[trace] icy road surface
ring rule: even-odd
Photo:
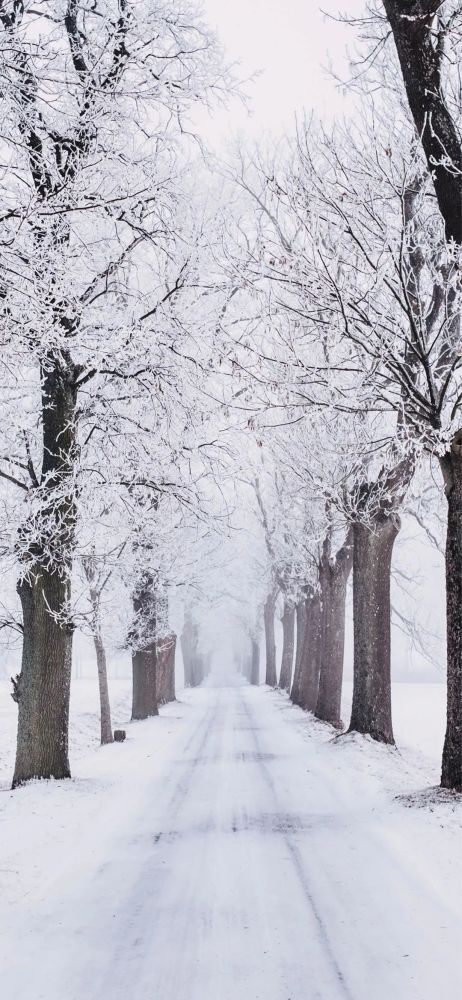
[[[2,1000],[376,1000],[436,1000],[441,996],[458,996],[462,981],[460,964],[461,930],[456,891],[447,893],[447,863],[440,877],[438,822],[429,830],[427,809],[411,810],[385,796],[375,773],[397,754],[369,744],[342,746],[307,732],[304,715],[268,689],[253,689],[233,679],[185,695],[183,702],[169,707],[170,717],[131,727],[125,747],[107,747],[104,760],[114,753],[131,774],[123,773],[120,786],[96,788],[91,815],[79,810],[80,799],[52,787],[50,835],[56,839],[62,805],[65,834],[50,847],[43,875],[2,913]],[[28,796],[43,809],[43,785],[14,794]],[[456,858],[453,879],[461,878]],[[363,769],[354,767],[370,753]],[[71,805],[75,817],[65,819]]]

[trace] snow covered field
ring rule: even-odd
[[[0,796],[2,859],[1,931],[2,999],[9,1000],[299,1000],[435,1000],[439,996],[457,996],[462,985],[460,899],[462,884],[460,806],[448,795],[412,796],[438,781],[440,731],[433,733],[434,759],[419,753],[418,734],[431,752],[427,720],[445,694],[439,685],[399,685],[395,694],[396,736],[412,735],[413,748],[396,751],[357,737],[332,742],[329,729],[315,722],[277,693],[243,686],[238,678],[214,676],[206,688],[180,693],[179,701],[163,709],[160,719],[129,725],[126,744],[97,748],[96,686],[89,681],[76,681],[73,694],[73,782],[35,784],[10,793],[11,752],[3,760],[5,782]],[[121,725],[129,716],[129,682],[113,682],[114,721]],[[2,745],[15,716],[3,699]]]

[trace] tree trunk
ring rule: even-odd
[[[190,629],[185,617],[184,624],[180,639],[180,640],[184,671],[184,687],[191,687],[192,665],[191,640]]]
[[[251,644],[251,660],[250,683],[253,685],[259,685],[260,681],[260,656],[259,641],[252,637]]]
[[[158,715],[156,668],[156,610],[154,581],[152,576],[146,574],[140,582],[138,589],[133,598],[133,604],[135,616],[135,646],[132,656],[132,674],[133,680],[132,703],[132,720],[141,720]]]
[[[181,638],[181,644],[184,668],[185,687],[192,687],[199,686],[202,682],[204,678],[204,671],[202,659],[198,651],[199,636],[198,627],[192,616],[191,612],[188,609],[185,613],[184,623]]]
[[[425,13],[419,0],[384,0],[384,5],[393,33],[411,113],[426,156],[429,171],[433,181],[440,211],[444,221],[447,241],[453,239],[457,245],[462,244],[462,150],[460,136],[445,99],[442,62],[445,57],[438,42],[435,12],[440,4],[427,3]]]
[[[102,580],[99,576],[97,561],[94,554],[83,557],[82,563],[89,589],[89,594],[92,611],[92,622],[93,640],[96,654],[99,690],[100,712],[100,731],[101,745],[110,744],[113,740],[108,682],[106,654],[103,641],[101,628],[100,605],[101,594],[111,574],[106,573]]]
[[[176,636],[172,634],[165,637],[157,642],[157,696],[159,704],[166,704],[175,700],[175,660]]]
[[[167,701],[171,702],[176,700],[176,683],[175,678],[176,656],[176,645],[177,639],[176,635],[172,634],[172,642],[169,649],[168,666],[168,679],[166,689]]]
[[[112,743],[113,739],[107,670],[106,654],[100,631],[96,629],[93,638],[96,653],[98,677],[100,706],[100,725],[101,745]]]
[[[133,693],[132,700],[132,720],[141,720],[158,715],[156,676],[156,656],[155,643],[143,650],[138,650],[133,653],[132,658]]]
[[[346,540],[337,556],[335,562],[329,561],[322,567],[321,578],[322,628],[319,685],[315,714],[318,719],[328,722],[337,727],[341,728],[341,702],[344,656],[345,622],[345,608],[347,583],[353,560],[353,537],[350,529]]]
[[[21,581],[18,588],[23,614],[23,646],[21,672],[18,683],[18,735],[13,788],[33,778],[52,778],[59,779],[71,777],[68,754],[68,731],[73,632],[71,628],[53,618],[53,611],[59,615],[68,604],[70,589],[69,581],[60,577],[57,573],[50,574],[41,568],[32,579]]]
[[[72,626],[68,620],[71,586],[70,582],[75,529],[75,493],[74,476],[77,459],[75,416],[76,401],[75,370],[71,364],[50,354],[44,361],[41,372],[42,384],[42,426],[43,452],[40,485],[43,492],[43,504],[31,526],[27,523],[21,528],[20,539],[30,563],[27,574],[17,585],[23,612],[23,647],[21,672],[18,684],[18,725],[17,748],[13,787],[34,778],[66,778],[70,776],[68,753],[68,732],[72,645]]]
[[[282,620],[283,632],[283,644],[279,685],[280,689],[290,692],[292,677],[293,664],[295,640],[295,608],[284,601],[284,607]]]
[[[443,472],[445,476],[448,505],[448,512],[446,546],[446,605],[447,627],[447,720],[442,762],[441,786],[446,788],[462,791],[462,431],[453,438],[450,452],[442,460]]]
[[[303,646],[300,669],[299,695],[297,704],[305,710],[314,712],[317,703],[319,680],[322,623],[320,594],[316,592],[310,594],[306,600],[306,616]]]
[[[373,529],[365,523],[357,522],[353,525],[354,541],[353,566],[354,668],[353,701],[349,730],[367,734],[376,740],[390,744],[394,743],[391,709],[391,670],[390,666],[391,634],[390,579],[393,546],[399,530],[399,519],[380,513],[374,519]]]
[[[300,679],[304,637],[307,613],[306,602],[306,597],[304,597],[297,603],[296,610],[296,621],[297,625],[296,632],[296,647],[294,675],[290,697],[294,704],[299,704]]]
[[[277,593],[274,589],[268,596],[264,608],[265,647],[266,655],[266,660],[265,683],[272,687],[276,687],[277,683],[276,664],[275,623],[274,622]]]

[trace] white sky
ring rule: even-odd
[[[316,0],[203,0],[204,12],[210,26],[216,30],[229,58],[240,63],[237,73],[241,79],[259,72],[259,77],[245,86],[250,99],[251,116],[236,100],[227,112],[223,111],[203,125],[209,138],[221,142],[234,131],[245,132],[255,137],[265,131],[280,132],[291,127],[295,112],[311,108],[326,117],[347,108],[345,99],[326,69],[330,62],[344,79],[347,72],[346,48],[354,49],[355,29],[325,18]],[[362,0],[344,0],[340,7],[341,0],[324,0],[322,7],[335,15],[339,9],[350,14],[360,14],[364,8]]]

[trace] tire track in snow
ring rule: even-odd
[[[309,881],[306,873],[301,855],[289,832],[281,834],[292,859],[299,883],[303,890],[304,896],[316,923],[319,933],[319,939],[325,951],[332,969],[335,974],[345,1000],[356,1000],[348,987],[343,973],[339,965],[331,944],[326,926],[310,889]],[[249,722],[249,730],[251,731],[256,750],[255,759],[258,764],[263,779],[270,790],[276,806],[279,802],[274,782],[267,761],[277,756],[263,752],[258,737],[258,729],[248,703],[245,698],[241,696],[241,703]],[[298,827],[295,820],[295,829]]]

